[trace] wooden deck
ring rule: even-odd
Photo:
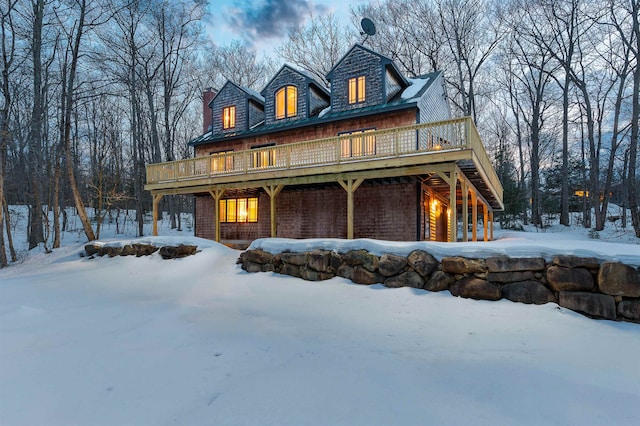
[[[414,125],[322,139],[205,156],[170,162],[147,165],[145,189],[150,191],[154,197],[154,213],[161,196],[171,194],[210,193],[217,201],[228,189],[263,188],[274,199],[284,186],[338,182],[347,191],[349,198],[364,180],[415,176],[447,195],[453,205],[461,205],[467,209],[467,198],[461,195],[470,191],[474,200],[478,197],[487,211],[503,210],[503,189],[472,120],[467,117],[439,122]]]

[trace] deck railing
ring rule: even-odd
[[[265,147],[248,150],[215,154],[189,159],[147,165],[146,172],[147,184],[181,181],[192,179],[228,175],[260,173],[266,171],[333,165],[384,158],[407,156],[423,153],[465,148],[473,150],[493,187],[501,193],[501,184],[495,174],[474,123],[469,117],[438,122],[412,125],[389,129],[365,131],[323,139]]]

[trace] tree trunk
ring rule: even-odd
[[[636,237],[640,239],[640,213],[637,183],[636,176],[639,137],[640,115],[640,36],[639,7],[637,0],[629,0],[632,8],[632,31],[635,37],[635,65],[632,101],[631,136],[631,144],[629,154],[629,205]]]
[[[570,226],[569,213],[569,188],[568,155],[568,132],[569,110],[569,88],[570,74],[569,76],[570,61],[565,66],[565,77],[563,91],[563,128],[562,155],[561,178],[561,201],[560,224],[567,226]]]
[[[42,33],[44,9],[44,0],[37,0],[32,3],[33,11],[33,36],[31,45],[33,65],[33,102],[30,127],[28,164],[31,202],[28,231],[28,249],[34,249],[39,243],[44,242],[41,204],[42,155],[41,151],[43,118],[42,73],[41,51],[42,47]]]
[[[8,203],[5,197],[2,208],[4,212],[5,224],[7,236],[7,241],[9,248],[12,263],[17,261],[17,254],[14,247],[12,233],[10,225],[10,216],[8,208]]]
[[[96,238],[86,211],[84,203],[77,185],[71,148],[71,123],[74,100],[74,91],[75,79],[79,56],[80,44],[84,29],[84,23],[86,8],[86,0],[80,1],[80,15],[76,31],[71,54],[71,62],[67,81],[62,81],[66,88],[66,97],[63,110],[64,116],[63,141],[65,150],[69,183],[75,203],[76,208],[86,236],[89,241],[95,240]]]

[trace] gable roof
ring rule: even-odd
[[[442,72],[438,71],[416,77],[407,82],[409,86],[395,96],[387,103],[370,106],[347,111],[333,112],[328,108],[320,115],[299,120],[275,123],[268,125],[261,124],[247,130],[238,132],[230,135],[206,133],[190,141],[189,146],[197,146],[219,141],[260,135],[303,127],[376,114],[384,112],[396,111],[413,108],[417,108],[418,102],[429,90]]]
[[[251,99],[262,105],[264,105],[265,100],[263,96],[255,90],[245,87],[239,85],[229,80],[223,85],[223,86],[209,102],[208,105],[210,107],[219,94],[223,92],[226,87],[230,85],[233,86],[243,92]]]
[[[262,90],[261,93],[262,96],[266,96],[265,92],[267,87],[273,82],[284,69],[288,69],[297,74],[305,78],[305,85],[313,85],[317,88],[324,94],[328,97],[330,97],[329,90],[320,83],[309,73],[307,71],[296,68],[288,64],[284,64],[267,83]]]
[[[392,72],[397,75],[398,78],[402,85],[405,87],[409,86],[409,82],[400,71],[399,69],[393,60],[360,44],[356,43],[351,47],[326,75],[327,80],[331,81],[335,69],[356,49],[360,49],[365,51],[380,58],[381,58],[382,63],[385,68],[391,68]]]

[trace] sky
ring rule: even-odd
[[[368,2],[355,0],[319,0],[315,1],[309,0],[209,0],[209,12],[207,28],[209,36],[217,46],[227,44],[234,40],[239,40],[257,51],[259,57],[268,54],[286,38],[288,27],[301,24],[312,14],[317,16],[334,13],[345,26],[349,25],[350,8]]]

